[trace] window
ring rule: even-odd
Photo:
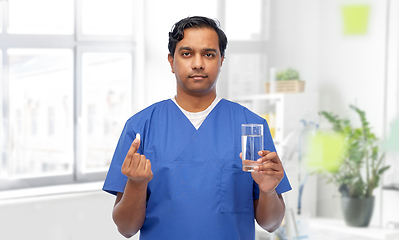
[[[103,181],[124,124],[131,115],[160,95],[171,96],[163,87],[159,88],[160,93],[153,91],[143,91],[163,82],[161,77],[147,70],[158,66],[159,52],[165,53],[163,62],[167,69],[166,54],[167,33],[175,21],[188,16],[201,15],[219,19],[229,39],[227,54],[232,63],[224,65],[225,73],[218,82],[219,95],[223,97],[231,95],[236,89],[229,89],[227,85],[231,79],[253,78],[257,81],[264,76],[264,72],[257,72],[251,75],[242,75],[234,70],[244,59],[249,71],[258,71],[264,63],[270,64],[268,43],[268,14],[270,1],[252,0],[244,3],[237,0],[206,0],[204,5],[192,9],[186,7],[194,3],[181,0],[175,0],[172,5],[166,1],[102,0],[9,0],[0,2],[0,153],[0,190],[93,181]],[[252,11],[243,17],[251,19],[252,26],[241,27],[239,18],[248,7]],[[134,81],[138,79],[152,79],[141,83]],[[176,11],[172,17],[169,11]],[[158,29],[165,29],[163,34]]]
[[[224,11],[222,21],[222,26],[225,26],[225,31],[228,38],[228,45],[226,55],[230,60],[224,63],[225,75],[218,82],[219,85],[218,90],[221,95],[224,95],[231,99],[248,94],[261,93],[263,88],[262,84],[268,77],[268,70],[273,64],[273,59],[271,59],[271,48],[269,48],[271,41],[269,34],[270,30],[270,9],[271,7],[270,0],[252,0],[243,2],[239,0],[223,0]],[[220,86],[224,83],[226,87]]]
[[[131,55],[127,53],[113,53],[85,52],[82,57],[82,125],[85,130],[82,134],[83,141],[82,144],[82,172],[107,171],[117,142],[125,122],[131,114],[131,106],[130,101],[131,91],[131,73],[132,59]]]
[[[0,2],[0,24],[0,43],[0,97],[0,133],[2,137],[0,143],[1,158],[0,163],[0,190],[90,181],[103,181],[121,131],[127,118],[132,115],[133,58],[134,54],[133,17],[133,0],[117,0],[113,1],[97,0],[56,1],[52,0],[10,0]]]
[[[69,35],[73,34],[73,27],[74,25],[73,16],[74,1],[70,1],[38,0],[34,1],[28,0],[8,0],[8,11],[9,19],[5,19],[9,24],[7,32],[11,34],[67,34]]]
[[[266,26],[267,22],[263,21],[265,20],[267,15],[263,13],[263,8],[262,4],[268,4],[269,1],[259,0],[253,0],[244,2],[239,0],[230,0],[225,2],[226,22],[226,34],[230,40],[236,41],[261,40],[265,40],[266,36],[265,35]],[[252,13],[245,15],[245,20],[241,17],[236,17],[243,13]]]
[[[7,57],[9,70],[8,79],[8,134],[8,155],[7,164],[8,176],[13,178],[22,177],[33,177],[60,174],[71,173],[73,165],[73,53],[71,49],[16,49],[12,48],[7,50]]]
[[[82,34],[87,35],[96,35],[119,36],[131,36],[133,28],[133,20],[132,16],[133,2],[132,0],[113,0],[111,5],[109,0],[82,0],[81,3],[82,15],[81,13],[82,19],[81,24]]]

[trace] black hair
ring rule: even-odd
[[[227,46],[227,38],[224,32],[220,28],[220,24],[218,20],[214,20],[206,17],[198,16],[189,17],[185,18],[174,24],[172,28],[171,32],[169,32],[169,40],[168,47],[170,55],[174,58],[174,54],[176,47],[177,43],[184,38],[184,30],[190,28],[210,28],[215,30],[219,38],[219,47],[222,58],[225,56],[225,50]]]

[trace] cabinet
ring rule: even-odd
[[[312,121],[317,121],[318,101],[318,94],[314,93],[313,94],[303,93],[293,93],[285,94],[264,94],[245,96],[234,98],[233,101],[240,103],[259,115],[267,119],[278,153],[284,139],[293,131],[300,129],[303,125],[302,120],[307,122]]]

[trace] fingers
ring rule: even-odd
[[[259,156],[264,156],[272,152],[267,150],[266,150],[262,150],[258,152]]]
[[[130,161],[126,161],[126,159],[131,159],[136,152],[137,154],[137,151],[139,148],[141,142],[141,138],[139,132],[138,134],[137,132],[136,137],[132,143],[129,149],[124,162],[122,166],[125,165],[129,165],[132,162]],[[130,166],[126,166],[128,167]]]
[[[259,155],[262,157],[257,160],[260,163],[268,162],[269,161],[273,162],[277,164],[280,164],[281,162],[276,152],[272,152],[265,150],[261,150],[263,151],[259,151]]]
[[[255,172],[256,171],[266,172],[268,174],[274,174],[272,173],[283,171],[283,169],[282,164],[276,152],[272,152],[264,150],[259,152],[259,155],[264,156],[257,160],[260,165],[254,168]]]
[[[268,151],[269,150],[262,150],[258,152],[259,156],[263,157],[264,156],[272,152]],[[242,160],[242,151],[239,155]]]
[[[136,138],[136,140],[135,138],[131,145],[126,156],[126,158],[130,158],[129,159],[133,157],[133,153],[134,155],[137,151],[140,145],[140,140]]]
[[[274,163],[264,163],[264,164],[257,166],[254,167],[254,171],[268,173],[268,174],[272,174],[277,173],[283,171],[283,168],[280,166]]]
[[[132,168],[134,168],[140,171],[144,171],[146,170],[147,160],[145,156],[137,153],[135,153],[133,159],[133,163]]]
[[[136,182],[147,182],[151,180],[152,178],[151,163],[149,159],[146,159],[145,155],[141,155],[138,153],[134,153],[132,157],[133,158],[126,158],[122,166],[122,173],[130,179]]]
[[[137,171],[143,171],[147,169],[147,160],[148,162],[150,161],[146,159],[145,155],[141,155],[138,153],[134,153],[130,158],[126,157],[124,162],[122,166],[122,170],[123,169],[126,171],[134,170]]]
[[[132,143],[130,148],[129,151],[133,151],[131,152],[136,153],[140,145],[141,141],[140,139],[136,138]]]
[[[152,179],[153,175],[151,168],[151,164],[150,160],[147,159],[146,162],[145,172],[150,173],[150,181]]]
[[[132,143],[130,147],[122,165],[122,173],[130,179],[134,181],[150,181],[152,178],[151,164],[150,160],[146,159],[145,155],[142,155],[136,152],[140,146],[141,141],[140,140],[140,135],[136,133],[136,137]]]

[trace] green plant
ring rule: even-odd
[[[288,68],[288,69],[278,72],[277,71],[276,78],[278,81],[295,80],[299,80],[300,78],[299,72],[296,70],[292,68]]]
[[[342,161],[338,171],[328,173],[329,181],[334,183],[339,186],[339,190],[343,196],[355,197],[359,198],[366,197],[371,197],[373,194],[373,190],[378,186],[381,176],[390,166],[382,166],[382,161],[385,154],[381,152],[378,145],[379,141],[378,139],[372,131],[366,118],[365,112],[350,104],[350,108],[358,114],[361,122],[361,127],[355,128],[353,127],[348,119],[342,119],[335,115],[322,110],[319,114],[326,118],[332,125],[332,129],[337,133],[344,135],[344,150],[342,154]]]

